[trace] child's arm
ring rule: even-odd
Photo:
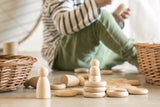
[[[54,22],[58,31],[64,35],[69,34],[73,34],[71,33],[77,32],[82,29],[94,22],[98,17],[100,15],[100,11],[98,9],[96,5],[95,0],[86,0],[83,4],[79,6],[75,9],[74,10],[73,1],[75,0],[52,0],[50,4],[50,12],[52,19]]]
[[[73,34],[71,33],[77,32],[82,29],[86,27],[95,21],[100,15],[100,11],[96,4],[95,0],[85,0],[85,1],[82,5],[78,6],[75,10],[73,7],[74,3],[73,5],[74,0],[52,0],[49,5],[51,17],[60,33],[62,33],[64,35],[69,34]]]

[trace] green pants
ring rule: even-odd
[[[134,41],[127,38],[118,25],[114,19],[111,14],[106,11],[102,10],[102,14],[100,18],[89,26],[85,28],[80,31],[70,35],[66,35],[60,42],[60,44],[58,52],[53,68],[61,70],[72,70],[79,67],[90,68],[90,61],[93,59],[98,59],[100,62],[100,69],[109,69],[113,66],[117,64],[121,64],[125,61],[129,61],[131,63],[135,65],[137,65],[136,49],[133,46]]]

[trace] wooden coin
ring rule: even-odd
[[[105,96],[105,92],[94,93],[86,92],[84,90],[84,94],[82,94],[86,97],[93,98],[100,98]]]
[[[63,97],[72,97],[77,95],[77,91],[71,90],[58,90],[60,91],[56,91],[55,94],[56,96]]]
[[[80,74],[77,76],[81,76],[85,79],[88,79],[89,78],[89,74]]]
[[[102,70],[100,71],[101,75],[111,75],[112,73],[112,71],[110,70]]]
[[[93,81],[85,81],[85,86],[90,87],[106,87],[107,84],[106,81],[95,82]]]
[[[139,95],[141,95],[148,94],[148,89],[142,88],[129,88],[128,91],[130,94]]]
[[[82,88],[72,88],[74,89],[70,89],[76,91],[77,93],[77,95],[83,95],[84,89]]]
[[[59,90],[67,88],[65,87],[67,86],[63,83],[51,83],[50,86],[52,90]]]
[[[106,88],[107,87],[84,87],[84,91],[89,92],[95,93],[98,92],[105,92]]]
[[[89,69],[85,68],[78,68],[74,69],[74,72],[77,73],[88,73],[89,71]]]
[[[107,95],[110,97],[119,97],[117,98],[123,97],[127,97],[128,95],[128,94],[127,90],[119,88],[114,88],[110,89],[107,89]]]

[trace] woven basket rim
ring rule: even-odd
[[[32,64],[36,62],[37,60],[37,59],[31,56],[17,55],[0,55],[0,64],[1,68],[3,66],[16,66],[21,65]],[[17,61],[19,62],[16,62]]]
[[[136,44],[132,44],[136,47],[141,47],[154,48],[152,47],[156,48],[160,48],[160,44],[154,43],[153,44],[147,43],[134,43]]]

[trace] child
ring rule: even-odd
[[[119,24],[119,22],[124,20],[129,13],[129,9],[123,13],[120,17],[114,16],[115,18],[105,10],[101,10],[100,8],[107,5],[111,4],[111,0],[46,0],[46,1],[43,7],[42,14],[42,18],[44,25],[44,39],[42,51],[42,55],[48,62],[50,67],[61,70],[72,70],[79,67],[88,68],[90,67],[90,61],[93,59],[97,59],[101,62],[100,67],[102,69],[109,69],[113,66],[117,64],[121,64],[125,61],[128,61],[133,64],[137,66],[137,61],[135,48],[133,46],[134,41],[127,38],[120,28],[116,22],[117,20]]]

